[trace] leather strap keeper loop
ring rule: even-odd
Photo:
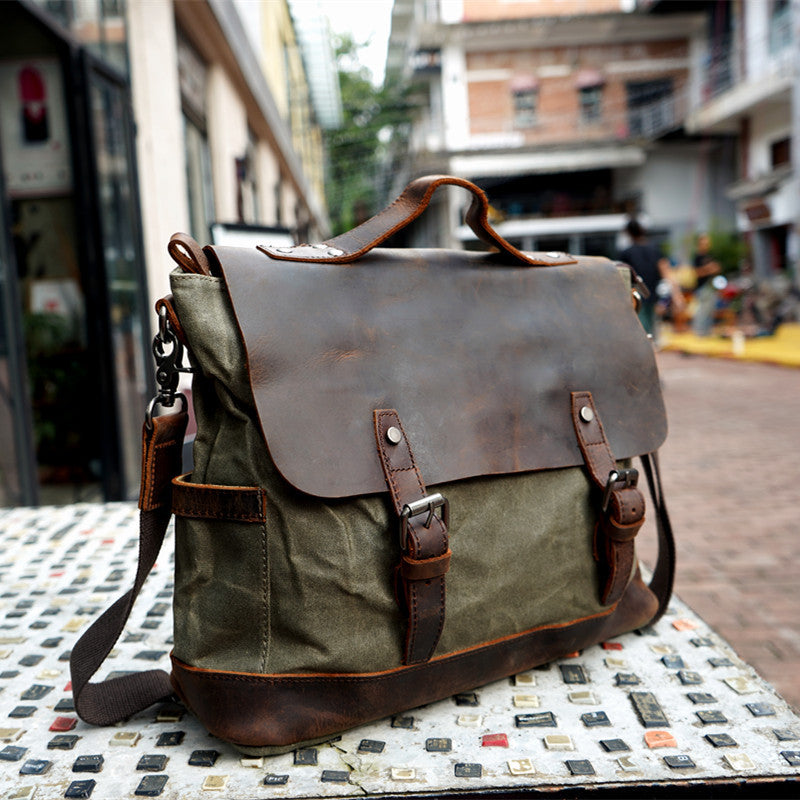
[[[601,524],[602,530],[605,535],[616,543],[623,543],[632,541],[638,533],[642,526],[642,522],[627,524],[618,524],[614,520],[608,519]]]
[[[266,520],[266,497],[264,491],[258,487],[240,487],[190,483],[191,472],[174,478],[172,482],[172,512],[178,516],[195,519],[224,520],[263,524]]]
[[[426,559],[413,559],[404,555],[401,560],[400,565],[400,572],[403,578],[407,580],[426,580],[444,575],[448,572],[452,553],[449,548],[447,552],[442,555]]]

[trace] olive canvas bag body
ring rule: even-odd
[[[606,258],[522,252],[501,238],[488,223],[488,199],[478,187],[458,178],[430,176],[413,181],[392,205],[354,230],[320,245],[251,248],[205,247],[178,233],[168,247],[179,266],[171,276],[172,295],[159,302],[160,328],[154,344],[160,393],[148,410],[143,436],[139,563],[133,588],[93,623],[72,651],[71,670],[77,712],[87,723],[110,724],[175,694],[212,733],[249,753],[278,752],[514,674],[658,620],[670,600],[675,551],[654,458],[666,435],[666,420],[653,349],[635,314],[629,272]],[[120,633],[175,514],[174,644],[171,674],[155,669],[90,683]],[[442,184],[460,185],[474,194],[466,221],[493,252],[378,248],[381,242],[421,213]],[[646,515],[636,462],[647,474],[660,553],[648,586],[641,577],[633,543]],[[188,413],[178,382],[184,348],[190,353],[196,433],[192,473],[181,474],[180,456]]]

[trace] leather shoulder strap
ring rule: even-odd
[[[647,480],[650,494],[656,514],[656,522],[658,541],[658,555],[649,586],[659,600],[659,609],[650,624],[654,624],[666,613],[673,590],[676,560],[676,551],[673,530],[663,494],[663,490],[657,454],[652,452],[640,458]]]

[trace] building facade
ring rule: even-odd
[[[736,205],[738,228],[748,239],[754,271],[760,279],[782,274],[796,280],[800,253],[800,171],[797,166],[797,154],[800,149],[800,3],[783,0],[752,2],[705,3],[708,22],[703,56],[697,65],[699,90],[687,112],[686,131],[699,136],[735,136],[738,146],[735,179],[725,189],[727,197]],[[677,13],[676,5],[668,3],[655,3],[649,8],[654,15]]]
[[[312,240],[325,237],[329,226],[319,183],[321,151],[308,146],[298,152],[291,126],[264,73],[265,65],[234,4],[220,0],[149,0],[145,3],[120,0],[17,0],[0,4],[0,190],[3,235],[0,251],[0,505],[131,498],[138,491],[141,423],[145,406],[153,393],[150,341],[154,324],[153,303],[169,291],[166,245],[173,231],[187,231],[203,242],[224,240]]]
[[[682,124],[698,88],[692,64],[705,40],[707,20],[702,9],[656,17],[623,0],[515,2],[496,3],[480,0],[396,0],[387,66],[389,74],[417,83],[424,102],[411,138],[410,170],[398,178],[398,185],[412,173],[449,172],[474,181],[487,191],[493,204],[495,226],[502,235],[521,248],[616,255],[621,243],[620,234],[630,216],[643,217],[655,238],[666,242],[675,258],[685,257],[687,235],[718,220],[733,220],[733,206],[723,191],[733,178],[734,144],[731,136],[709,138],[686,136]],[[420,237],[435,236],[439,244],[477,246],[471,231],[459,222],[464,200],[453,193],[439,204],[444,219],[432,220]]]

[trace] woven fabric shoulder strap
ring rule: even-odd
[[[137,597],[158,556],[171,516],[171,480],[180,473],[182,447],[188,419],[186,412],[152,418],[150,426],[144,425],[143,436],[142,477],[140,493],[140,522],[138,564],[133,587],[102,614],[81,637],[72,650],[70,660],[71,679],[76,711],[83,721],[97,725],[113,724],[171,695],[173,691],[168,673],[162,670],[151,670],[129,674],[100,683],[89,682],[114,646],[124,627]]]
[[[74,646],[70,661],[72,685],[76,711],[85,722],[97,725],[113,724],[171,696],[173,691],[168,673],[160,669],[128,674],[99,683],[90,683],[91,678],[103,663],[123,630],[137,596],[157,558],[171,517],[172,479],[180,474],[180,457],[188,414],[182,413],[152,418],[152,427],[145,426],[143,433],[143,462],[140,498],[140,532],[138,564],[133,587],[98,618]],[[675,546],[667,509],[664,503],[658,464],[654,455],[646,455],[642,459],[655,512],[658,535],[658,559],[649,585],[659,601],[658,611],[652,622],[656,622],[666,611],[672,591],[675,565]]]

